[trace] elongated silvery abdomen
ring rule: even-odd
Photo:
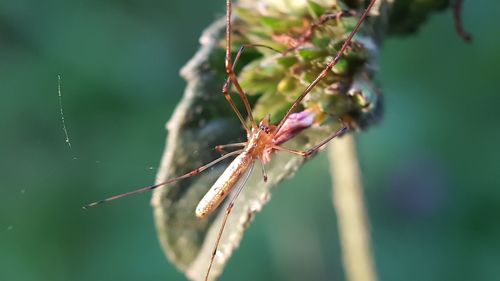
[[[245,151],[234,159],[201,200],[197,206],[195,212],[197,217],[202,218],[213,212],[234,188],[238,189],[245,184],[253,168],[254,162],[255,160]]]

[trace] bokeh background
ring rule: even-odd
[[[164,127],[182,93],[185,84],[177,72],[198,48],[198,37],[205,26],[224,13],[224,1],[166,0],[48,1],[2,0],[0,4],[0,280],[28,281],[35,280],[65,281],[92,280],[183,280],[183,276],[164,257],[157,240],[147,193],[92,210],[81,210],[82,205],[94,200],[152,183],[163,150],[166,133]],[[382,53],[379,79],[384,89],[387,109],[383,123],[359,135],[359,155],[362,166],[377,267],[381,280],[498,280],[500,273],[500,151],[498,67],[500,63],[500,38],[497,31],[500,1],[465,1],[464,24],[474,36],[474,44],[466,45],[455,33],[450,11],[434,15],[415,36],[386,40]],[[320,155],[303,167],[296,176],[276,189],[272,199],[247,232],[240,248],[231,259],[221,280],[344,280],[335,216],[330,199],[330,181],[326,156]],[[61,74],[62,98],[72,149],[66,144],[61,121],[57,89],[57,74]]]

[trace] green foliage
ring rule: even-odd
[[[258,120],[270,113],[274,120],[279,121],[291,104],[325,67],[326,63],[336,55],[349,32],[354,28],[358,18],[351,16],[334,17],[342,12],[341,8],[327,1],[319,2],[307,1],[307,7],[298,6],[286,13],[272,7],[265,9],[257,9],[254,5],[246,3],[236,9],[236,15],[239,20],[232,25],[236,34],[233,45],[238,45],[252,43],[267,44],[286,54],[277,55],[264,48],[259,48],[263,55],[246,66],[239,72],[239,80],[248,94],[260,96],[256,103],[254,113]],[[354,40],[350,48],[328,76],[317,86],[303,103],[302,108],[317,108],[320,112],[317,122],[320,126],[324,122],[337,122],[338,118],[348,121],[352,127],[358,127],[361,119],[366,120],[376,112],[381,113],[375,106],[381,104],[381,95],[374,96],[371,104],[362,106],[348,101],[353,99],[347,92],[354,90],[363,95],[361,89],[351,89],[355,76],[364,72],[364,76],[373,77],[373,73],[370,69],[375,62],[378,51],[372,42],[367,28],[362,30],[358,40]],[[318,19],[324,17],[331,17],[323,23],[314,26]],[[377,92],[377,88],[367,89],[372,93]],[[363,126],[368,126],[370,122],[363,122]],[[324,118],[328,115],[335,118]],[[346,105],[339,107],[338,103]]]

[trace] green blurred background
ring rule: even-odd
[[[224,1],[167,0],[77,1],[49,0],[45,1],[1,0],[0,8],[0,280],[72,280],[182,280],[183,276],[164,257],[156,237],[148,195],[140,195],[87,211],[81,209],[82,204],[153,182],[165,141],[165,124],[182,94],[184,84],[177,71],[196,51],[201,30],[224,12]],[[437,14],[413,37],[388,39],[383,47],[379,78],[384,90],[387,108],[383,123],[359,135],[359,153],[363,171],[377,267],[381,280],[498,280],[500,273],[500,168],[499,93],[500,39],[497,28],[500,1],[465,1],[464,24],[474,36],[474,44],[466,45],[455,33],[450,11]],[[326,156],[320,155],[303,167],[296,176],[276,189],[269,205],[257,217],[228,266],[221,280],[344,280],[335,215],[330,202],[330,181]],[[57,74],[62,74],[62,88],[65,116],[73,149],[66,144],[59,113]]]

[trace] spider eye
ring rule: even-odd
[[[260,125],[260,129],[266,133],[267,134],[271,133],[270,132],[270,131],[269,127],[264,125]]]

